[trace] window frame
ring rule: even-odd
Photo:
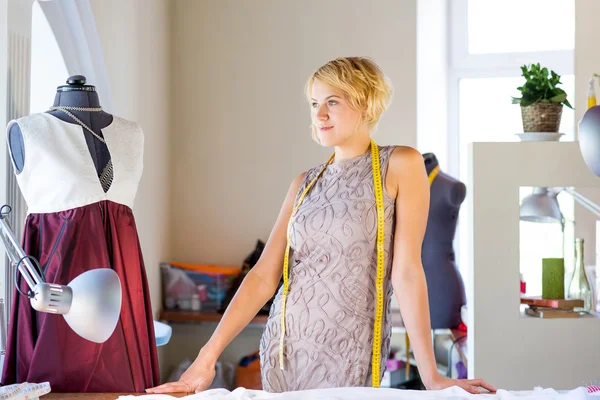
[[[449,21],[448,26],[449,47],[448,78],[448,165],[450,173],[458,177],[460,152],[459,145],[459,121],[458,117],[459,85],[460,79],[469,78],[521,77],[520,69],[522,65],[538,62],[544,65],[552,65],[552,69],[560,75],[569,75],[574,74],[574,50],[566,50],[510,53],[476,54],[468,54],[468,34],[467,30],[468,0],[448,0]]]
[[[538,63],[545,65],[551,65],[553,70],[560,75],[575,75],[574,61],[575,49],[550,51],[477,54],[469,54],[468,47],[468,0],[447,0],[448,20],[447,29],[448,35],[447,104],[447,170],[449,174],[456,177],[460,177],[460,159],[468,155],[461,153],[460,143],[459,118],[460,113],[459,104],[459,85],[461,79],[484,78],[519,77],[521,73],[520,67],[525,64]],[[465,274],[468,270],[467,265],[463,265],[464,255],[470,252],[469,243],[461,243],[461,236],[468,237],[464,234],[465,224],[469,225],[468,214],[465,209],[459,218],[454,245],[458,267],[463,275],[463,280],[466,285],[470,278]]]

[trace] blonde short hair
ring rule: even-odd
[[[312,85],[316,79],[344,92],[351,107],[356,110],[365,112],[364,122],[370,132],[374,131],[382,115],[389,105],[391,101],[393,90],[391,83],[380,68],[372,59],[365,57],[341,57],[328,62],[316,70],[309,78],[305,90],[307,98],[310,104],[312,95]],[[313,139],[319,143],[316,128],[313,124],[312,129]]]

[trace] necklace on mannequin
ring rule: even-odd
[[[50,107],[49,111],[55,111],[53,110],[61,111],[66,114],[75,121],[88,131],[101,142],[106,145],[105,139],[97,134],[92,130],[83,122],[72,113],[70,111],[94,112],[98,112],[102,111],[102,107],[92,108],[68,106],[54,106]],[[113,177],[113,167],[112,160],[109,159],[107,164],[102,171],[100,175],[100,182],[102,187],[106,193],[110,187],[112,183]]]
[[[106,143],[104,139],[93,131],[84,123],[72,113],[68,110],[76,111],[89,112],[98,112],[102,111],[102,107],[92,108],[79,107],[67,106],[54,106],[50,107],[49,111],[53,111],[56,110],[64,112],[66,114],[91,133],[95,137],[103,143]]]

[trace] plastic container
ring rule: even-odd
[[[233,281],[241,272],[241,267],[197,264],[173,263],[161,263],[161,269],[164,305],[165,309],[197,310],[192,305],[199,298],[201,303],[202,312],[215,312],[220,308]]]
[[[201,309],[201,305],[200,296],[196,293],[192,295],[191,300],[191,310],[194,311],[200,311]]]

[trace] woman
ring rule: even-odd
[[[261,258],[244,280],[211,338],[179,381],[147,390],[153,393],[182,392],[200,392],[212,383],[217,357],[273,295],[283,274],[289,268],[289,282],[280,289],[273,304],[260,346],[263,390],[277,392],[332,387],[371,386],[374,374],[376,387],[383,374],[391,336],[390,304],[392,293],[396,294],[424,385],[429,389],[441,389],[455,385],[477,394],[481,387],[491,391],[496,390],[481,380],[459,380],[443,378],[437,371],[432,347],[427,290],[421,259],[421,248],[427,221],[429,202],[429,186],[422,155],[413,148],[401,146],[378,147],[370,137],[391,99],[392,89],[379,67],[368,58],[350,57],[333,60],[322,66],[309,78],[306,89],[311,108],[313,138],[323,146],[335,148],[335,153],[329,161],[302,174],[293,181]],[[381,337],[373,335],[376,326],[381,328]],[[380,325],[376,324],[376,315],[380,316]],[[377,281],[380,285],[378,302]]]

